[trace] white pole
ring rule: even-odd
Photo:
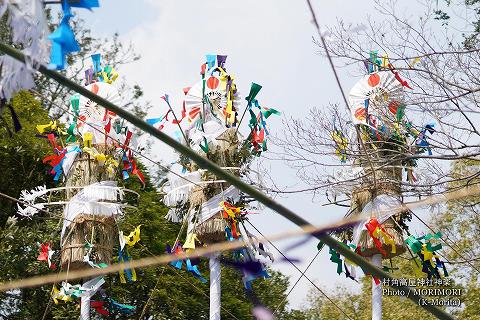
[[[382,284],[380,281],[380,284],[376,285],[374,280],[372,278],[372,320],[381,320],[382,318]],[[381,254],[377,254],[372,256],[371,260],[374,265],[381,269],[382,267],[382,256]]]
[[[220,308],[221,304],[221,270],[220,263],[218,259],[219,254],[215,254],[210,257],[209,261],[210,275],[210,320],[220,320],[221,318]]]
[[[80,320],[89,320],[90,318],[90,295],[86,295],[82,297],[81,298],[81,311]]]

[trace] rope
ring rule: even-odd
[[[164,272],[166,268],[163,268],[162,272],[159,277],[155,286],[152,290],[146,303],[139,318],[139,320],[141,320],[145,312],[153,294],[160,281],[160,277]],[[209,298],[209,296],[201,289],[196,286],[190,281],[185,277],[182,275],[180,271],[173,267],[170,268],[175,271],[180,277],[196,289],[203,295]],[[238,320],[238,318],[221,305],[222,310],[223,310],[234,318]],[[140,243],[139,243],[149,254],[153,255],[153,254],[147,247]],[[134,227],[133,225],[130,226]],[[178,241],[178,236],[177,239]]]
[[[157,287],[160,282],[162,276],[166,268],[164,267],[162,270],[154,287],[149,295],[149,296],[146,302],[138,319],[141,320],[143,317],[145,313],[153,295],[153,294]]]
[[[133,261],[129,263],[124,263],[112,265],[105,268],[99,269],[76,270],[70,272],[69,279],[76,279],[89,276],[96,276],[116,272],[126,268],[135,267],[140,268],[168,263],[174,261],[190,258],[206,256],[216,252],[237,249],[245,246],[245,242],[236,240],[238,241],[227,241],[196,249],[194,252],[188,254],[182,253],[174,256],[170,255],[154,256]],[[329,224],[322,226],[309,226],[299,230],[298,229],[268,236],[268,239],[260,237],[260,241],[273,241],[308,234],[314,234],[323,233],[357,223],[365,218],[363,214],[353,217],[345,218],[338,222]],[[407,208],[412,208],[428,204],[438,203],[444,201],[466,197],[479,192],[479,188],[470,188],[469,192],[462,192],[458,191],[441,197],[437,196],[433,196],[420,201],[405,203],[397,208],[390,208],[388,212],[379,212],[379,216],[390,214],[392,210],[404,211]],[[22,288],[36,286],[54,282],[55,275],[43,275],[45,276],[33,277],[4,283],[0,283],[0,291],[4,291],[17,288]],[[356,255],[352,255],[347,258],[355,263],[361,264],[364,259]],[[392,279],[391,275],[387,274],[383,278]],[[365,216],[369,216],[371,212],[367,212]],[[408,286],[400,289],[407,290]],[[472,189],[476,190],[473,193]]]
[[[208,298],[209,298],[209,295],[208,295],[200,288],[196,286],[196,285],[183,275],[182,275],[180,271],[172,267],[171,267],[179,276],[193,287],[204,296]],[[221,305],[220,304],[221,309],[227,313],[235,319],[239,320],[239,319],[224,307]]]
[[[222,169],[215,163],[197,153],[168,135],[158,130],[130,112],[93,93],[81,85],[74,82],[58,72],[49,69],[43,65],[39,65],[37,70],[49,78],[99,104],[111,111],[140,129],[160,140],[195,162],[200,168],[208,169],[217,176],[226,180],[239,189],[278,213],[298,226],[302,228],[303,232],[316,229],[313,225],[296,213],[269,197],[261,191],[243,182],[237,177]],[[362,267],[367,272],[381,280],[394,279],[391,275],[376,267],[368,261],[346,248],[338,241],[324,232],[328,231],[319,232],[311,231],[316,238],[331,247],[351,261]],[[22,52],[0,41],[0,51],[24,63],[26,59]],[[434,306],[428,305],[420,305],[426,310],[441,319],[454,319],[448,313]],[[137,266],[144,266],[164,263],[169,259],[160,257],[152,257],[137,261]],[[416,303],[424,298],[409,287],[401,285],[392,290],[405,290],[409,298]],[[122,267],[123,263],[116,266],[111,266],[101,270],[94,270],[82,271],[86,274],[107,273]],[[23,280],[23,285],[41,282],[36,278]],[[224,246],[229,248],[239,244],[232,242]],[[0,285],[0,289],[8,287],[8,285]],[[211,246],[208,250],[218,248],[215,246]],[[197,251],[205,253],[205,249]],[[9,282],[10,286],[17,282]],[[80,272],[72,273],[78,275]],[[337,224],[334,228],[338,228]]]
[[[52,295],[50,295],[49,300],[43,314],[42,319],[43,320],[45,320],[48,312],[50,308],[51,304],[53,300]],[[56,285],[58,281],[56,281],[53,284],[54,287]],[[58,276],[60,272],[60,270],[57,274],[57,280],[58,280]]]

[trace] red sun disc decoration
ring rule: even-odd
[[[365,120],[366,118],[366,109],[363,107],[359,108],[358,107],[355,111],[355,117],[360,120]]]
[[[213,77],[211,77],[207,80],[207,84],[208,88],[212,89],[212,90],[217,88],[219,84],[219,80],[215,77],[211,76]]]
[[[378,85],[380,82],[380,76],[378,74],[374,73],[375,74],[371,74],[368,79],[368,84],[370,87],[374,87]]]

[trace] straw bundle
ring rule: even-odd
[[[84,268],[89,265],[84,261],[84,257],[89,250],[85,246],[86,242],[93,244],[92,254],[90,256],[90,261],[97,264],[102,263],[110,264],[113,253],[113,249],[115,242],[118,237],[115,220],[113,217],[100,217],[87,214],[83,214],[77,216],[69,229],[62,249],[61,260],[62,269],[68,269],[72,270]]]
[[[238,152],[238,146],[239,140],[236,132],[236,128],[229,128],[217,138],[217,142],[211,146],[208,154],[209,158],[221,166],[236,166],[235,156]],[[203,222],[194,226],[194,231],[201,242],[206,244],[218,242],[225,240],[225,229],[228,225],[221,215],[222,210],[219,209],[218,214]],[[203,203],[215,195],[219,194],[231,185],[227,183],[216,183],[214,184],[209,184],[203,187],[195,187],[189,198],[190,206],[190,210],[200,210]],[[215,176],[206,172],[202,178],[204,180],[216,180]]]
[[[402,233],[397,226],[393,220],[395,218],[389,218],[389,219],[382,224],[382,225],[385,230],[393,239],[395,243],[396,251],[395,253],[392,253],[392,246],[388,244],[383,243],[383,238],[379,239],[382,243],[382,249],[386,251],[387,255],[382,258],[387,259],[403,254],[406,250],[403,238]],[[365,257],[370,257],[374,255],[381,253],[376,247],[373,240],[367,232],[363,232],[360,238],[358,245],[360,249],[360,254]]]
[[[367,161],[362,161],[362,166],[368,175],[363,180],[359,188],[353,190],[351,197],[351,206],[355,213],[360,213],[366,205],[379,195],[385,194],[397,197],[401,196],[401,191],[402,169],[400,161],[390,161],[396,155],[389,150],[381,149],[383,150],[374,149],[367,144],[367,151],[373,159],[371,159],[375,167],[375,179],[373,178],[372,169]],[[406,249],[405,247],[401,229],[395,221],[396,217],[392,217],[385,221],[382,225],[387,233],[392,237],[395,243],[396,252],[392,254],[392,247],[383,243],[383,238],[378,239],[382,242],[382,247],[387,253],[384,259],[390,258],[404,253]],[[366,257],[370,257],[377,254],[380,254],[368,232],[364,230],[357,245],[360,249],[361,255]]]
[[[110,264],[112,259],[113,247],[118,236],[116,228],[115,218],[111,216],[100,216],[92,214],[92,212],[83,212],[76,216],[67,228],[62,243],[62,247],[61,262],[62,268],[72,270],[86,267],[88,264],[84,261],[84,257],[87,253],[89,249],[84,246],[87,242],[93,245],[93,249],[89,260],[94,263],[105,263]],[[87,153],[82,153],[75,161],[67,177],[67,200],[69,200],[83,189],[77,188],[69,189],[68,187],[85,187],[97,182],[114,179],[113,175],[108,172],[105,166],[100,166],[96,160]],[[97,151],[106,154],[113,154],[113,147],[107,146],[96,146]]]
[[[198,238],[202,243],[209,244],[225,241],[226,236],[225,235],[225,228],[228,226],[226,221],[219,215],[216,216],[202,223],[197,225],[194,229],[196,234]]]

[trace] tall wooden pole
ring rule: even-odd
[[[209,320],[221,320],[221,268],[219,260],[218,261],[219,255],[217,254],[211,256],[209,260],[210,278],[210,315]]]
[[[81,297],[81,303],[80,320],[89,320],[90,318],[90,296],[88,295]]]
[[[377,285],[372,277],[372,299],[371,303],[372,307],[372,320],[381,320],[382,318],[382,282],[381,282]],[[372,256],[371,261],[372,259],[372,264],[376,266],[380,269],[382,268],[382,256],[381,254],[377,254]]]
[[[209,170],[218,177],[227,181],[242,191],[251,196],[266,206],[275,211],[293,223],[300,227],[309,226],[313,226],[300,215],[296,213],[269,197],[261,191],[250,185],[243,182],[238,178],[224,170],[211,161],[197,154],[192,150],[161,131],[158,130],[133,114],[126,110],[100,97],[55,71],[49,69],[45,66],[41,65],[38,69],[39,72],[56,81],[60,84],[90,99],[128,121],[133,125],[163,142],[194,161],[200,167]],[[352,251],[327,233],[313,235],[318,239],[341,254],[354,263],[360,266],[367,272],[380,279],[394,279],[390,274],[374,266],[365,259]],[[0,51],[20,61],[25,63],[25,55],[18,50],[4,43],[0,42]],[[454,319],[451,315],[433,305],[428,304],[420,306],[440,319]],[[397,287],[392,287],[393,290],[404,290],[407,295],[414,303],[418,303],[423,297],[410,287],[401,285]]]

